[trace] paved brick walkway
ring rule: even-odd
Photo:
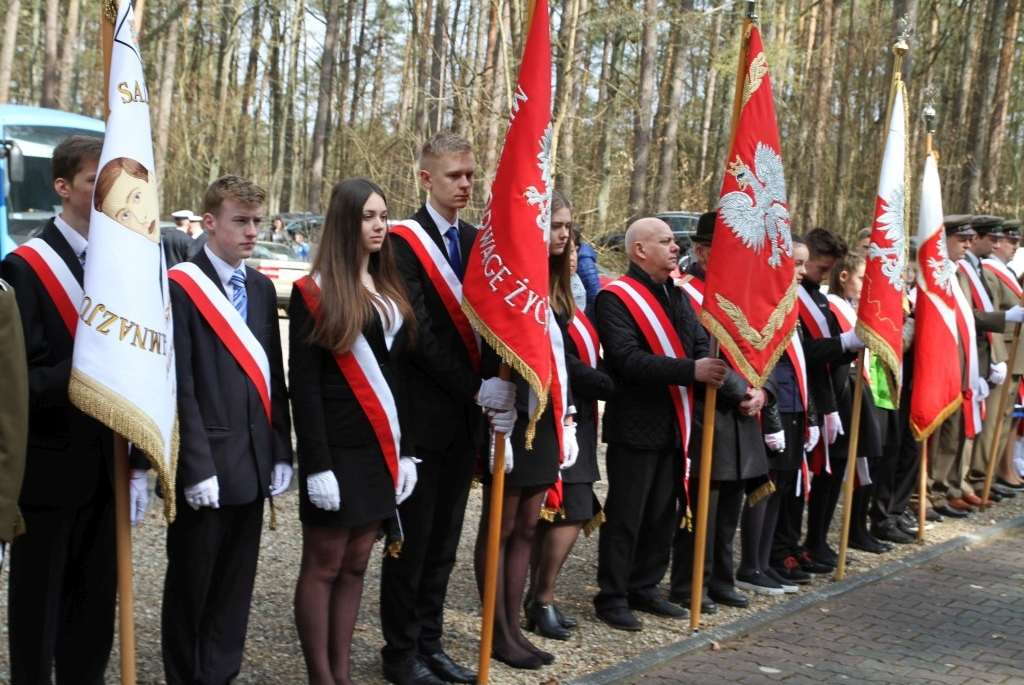
[[[1024,683],[1024,528],[1017,527],[973,546],[929,558],[846,592],[837,588],[836,596],[809,602],[803,607],[734,639],[723,639],[718,650],[707,647],[672,657],[670,651],[648,657],[648,670],[619,677],[610,672],[591,681],[627,685],[649,685],[741,683],[749,684],[778,683],[794,684],[845,683],[976,685],[983,683],[1017,685]]]

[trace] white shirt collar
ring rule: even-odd
[[[241,268],[243,272],[243,280],[245,277],[245,267],[244,260],[237,266],[232,266],[213,253],[208,244],[203,247],[215,270],[220,280],[222,285],[227,293],[233,293],[235,287],[229,282],[236,269]]]
[[[57,228],[68,243],[78,258],[81,259],[82,252],[86,250],[88,243],[87,239],[70,226],[60,215],[54,216],[54,222]]]
[[[431,216],[443,239],[450,225],[458,228],[458,215],[457,213],[453,224],[451,224],[443,217],[439,213],[430,203],[428,199],[426,203],[426,207],[429,215]]]

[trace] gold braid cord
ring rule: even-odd
[[[534,391],[538,399],[537,407],[531,416],[525,434],[525,449],[531,450],[535,434],[537,421],[546,408],[548,401],[548,394],[547,389],[550,385],[551,378],[550,373],[546,384],[542,385],[540,379],[526,363],[509,348],[505,344],[500,337],[489,328],[475,311],[470,303],[464,300],[462,304],[464,313],[481,336],[502,358],[509,366],[522,376]]]
[[[171,463],[169,469],[161,459],[151,456],[165,454],[165,445],[159,430],[151,418],[135,405],[106,386],[73,367],[71,373],[69,387],[69,398],[80,410],[109,427],[115,432],[129,440],[146,454],[157,473],[164,496],[164,514],[169,524],[176,518],[175,501],[175,479],[179,446],[179,427],[176,415],[171,436]]]

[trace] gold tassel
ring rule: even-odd
[[[747,495],[747,502],[749,507],[753,507],[763,499],[776,491],[774,483],[769,480]]]
[[[549,523],[554,523],[556,515],[558,515],[559,511],[546,506],[543,506],[539,514],[539,519],[545,521]]]
[[[692,512],[689,505],[687,505],[682,519],[679,528],[692,532],[693,528],[693,517]]]
[[[399,558],[403,545],[404,541],[402,540],[396,540],[386,546],[386,555],[394,559]]]
[[[277,508],[274,501],[274,497],[269,497],[270,505],[270,519],[269,528],[272,532],[277,530]]]
[[[606,520],[606,518],[603,510],[596,513],[593,517],[584,524],[583,529],[584,534],[587,538],[602,525]]]

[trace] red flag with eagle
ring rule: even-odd
[[[762,386],[775,363],[789,344],[797,318],[796,304],[797,292],[784,176],[768,66],[757,25],[752,23],[749,29],[741,108],[718,205],[717,220],[707,272],[701,321],[718,340],[734,368],[756,387]]]
[[[957,323],[957,266],[948,257],[944,227],[940,184],[934,153],[926,157],[920,202],[918,262],[920,266],[917,282],[918,292],[915,309],[914,378],[910,404],[910,423],[915,439],[924,441],[949,416],[960,406],[963,374],[961,365],[950,361],[958,358],[959,337]]]
[[[892,374],[886,376],[890,386],[890,397],[898,403],[902,367],[902,332],[904,319],[906,232],[905,226],[906,204],[906,128],[905,87],[899,79],[895,84],[893,101],[876,200],[875,213],[868,250],[862,293],[858,304],[856,334]]]
[[[539,0],[535,6],[512,105],[504,144],[481,222],[481,228],[467,261],[463,284],[463,310],[488,344],[528,382],[537,400],[531,402],[531,421],[527,433],[527,447],[531,441],[534,423],[546,407],[553,368],[552,350],[548,325],[548,243],[550,223],[551,67],[547,0]]]

